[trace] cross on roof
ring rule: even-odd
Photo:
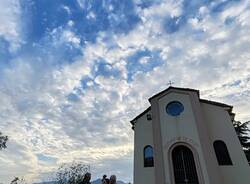
[[[170,80],[167,84],[170,86],[171,86],[175,83]]]

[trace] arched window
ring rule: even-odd
[[[187,147],[183,145],[178,145],[180,146],[176,146],[172,151],[172,159],[173,167],[175,182],[177,184],[199,184],[198,174],[197,173],[195,161],[194,156],[191,150]]]
[[[215,152],[217,159],[219,165],[232,165],[232,163],[228,150],[226,145],[223,141],[219,140],[215,140],[213,144]]]
[[[153,167],[154,165],[153,153],[153,149],[152,146],[148,145],[144,147],[144,167]]]

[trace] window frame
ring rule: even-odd
[[[154,150],[152,146],[150,145],[146,145],[143,150],[143,155],[144,167],[154,167],[154,153],[153,155],[154,151]],[[146,150],[149,148],[153,149],[152,150],[152,157],[147,158],[145,152],[146,154]]]
[[[166,106],[165,109],[166,113],[171,116],[176,117],[181,115],[182,112],[183,114],[184,109],[185,109],[183,104],[179,101],[174,100],[174,101],[169,102]],[[176,108],[177,108],[179,109],[175,109],[173,112],[173,107]]]
[[[227,146],[225,142],[221,140],[216,140],[213,142],[213,146],[217,160],[218,165],[223,166],[232,166],[233,164],[232,160],[229,153]]]

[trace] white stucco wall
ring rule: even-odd
[[[162,141],[163,147],[165,168],[166,184],[170,184],[172,176],[170,174],[170,168],[171,156],[169,152],[170,147],[179,142],[185,142],[193,147],[193,152],[197,152],[199,157],[197,165],[201,168],[197,170],[199,171],[202,178],[206,184],[209,184],[209,181],[205,165],[204,159],[200,145],[200,141],[196,124],[196,122],[191,104],[190,100],[190,96],[186,94],[175,93],[171,93],[162,97],[159,101],[158,106],[159,104],[160,121],[161,127],[161,131],[163,142]],[[178,101],[182,103],[184,107],[184,111],[180,115],[176,117],[171,116],[166,113],[166,105],[172,101]]]
[[[158,113],[151,116],[159,116],[160,129],[163,151],[163,157],[165,176],[165,184],[174,184],[173,179],[171,165],[172,161],[171,160],[170,150],[174,144],[183,142],[189,145],[194,155],[197,159],[195,160],[200,181],[200,183],[207,184],[215,184],[211,180],[211,175],[218,177],[217,183],[226,184],[250,184],[250,168],[233,127],[230,117],[227,111],[222,107],[198,101],[198,105],[191,102],[193,98],[190,93],[181,92],[171,92],[160,97],[157,102]],[[152,121],[147,120],[146,116],[152,112],[149,111],[136,120],[135,128],[134,145],[134,184],[155,184],[155,167],[148,168],[144,168],[143,152],[145,145],[152,145],[154,148]],[[226,143],[233,165],[231,166],[219,166],[216,159],[215,153],[212,146],[215,140],[221,140]],[[180,116],[174,117],[167,114],[165,109],[167,104],[172,101],[180,101],[184,106],[184,110]],[[204,156],[204,142],[200,142],[203,135],[197,130],[201,130],[201,126],[205,131],[206,141],[210,148],[207,155],[213,155],[212,173],[210,168],[209,174],[207,165],[212,162],[208,161],[208,156]],[[197,112],[199,112],[194,108],[199,108],[200,123],[198,128]]]
[[[136,123],[134,131],[135,132],[134,139],[135,137],[134,144],[134,184],[154,184],[155,179],[154,174],[154,167],[144,167],[143,151],[145,146],[150,145],[153,147],[153,143],[152,126],[152,121],[148,121],[145,113],[145,115],[139,118]]]
[[[218,166],[221,176],[225,184],[250,184],[250,168],[239,141],[233,127],[232,122],[229,115],[227,111],[226,111],[221,107],[204,103],[200,103],[203,110],[207,125],[207,129],[209,133],[212,145],[214,140],[220,140],[224,141],[227,146],[233,165],[231,166]]]

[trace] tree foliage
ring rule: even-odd
[[[23,178],[20,179],[19,177],[15,177],[11,182],[10,184],[28,184],[24,181],[26,180]]]
[[[6,144],[8,140],[8,136],[4,136],[0,131],[0,150],[5,149],[7,147]]]
[[[237,135],[239,139],[245,153],[247,158],[248,162],[250,162],[250,137],[249,135],[250,131],[248,125],[250,122],[250,121],[245,122],[243,123],[239,121],[234,121],[233,124]]]
[[[86,173],[89,171],[89,166],[81,163],[76,163],[74,162],[70,164],[64,164],[60,166],[56,174],[56,180],[58,184],[78,184],[82,182],[85,174]]]

